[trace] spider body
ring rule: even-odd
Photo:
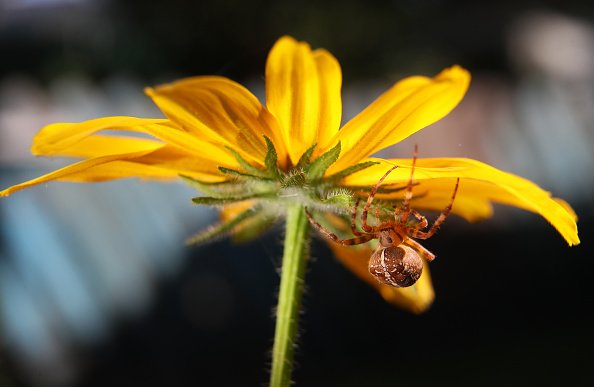
[[[429,226],[426,218],[418,212],[410,207],[410,202],[413,197],[413,178],[417,155],[417,147],[415,146],[410,176],[401,206],[394,206],[393,218],[376,226],[372,226],[367,223],[368,214],[378,189],[385,179],[397,166],[390,168],[380,179],[371,190],[361,214],[361,227],[363,231],[358,231],[356,227],[357,212],[359,201],[357,201],[351,213],[351,228],[354,238],[348,239],[341,239],[318,223],[312,216],[309,211],[305,209],[306,214],[311,224],[323,235],[339,244],[346,245],[354,245],[368,242],[374,239],[378,239],[378,246],[370,258],[368,266],[369,272],[381,283],[396,287],[407,287],[412,285],[420,278],[423,268],[423,262],[422,257],[429,261],[435,260],[435,255],[426,249],[419,243],[412,238],[427,239],[434,235],[450,213],[459,185],[459,177],[457,180],[449,203],[427,231],[423,231]],[[416,221],[412,225],[408,222],[411,215]],[[380,220],[379,211],[376,208],[376,218]]]
[[[380,282],[384,284],[396,287],[407,287],[413,285],[419,278],[422,272],[423,266],[423,262],[420,256],[415,250],[408,246],[402,244],[398,246],[383,248],[378,248],[371,256],[368,267],[370,273]]]

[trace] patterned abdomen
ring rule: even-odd
[[[407,287],[412,285],[418,280],[421,275],[423,267],[423,261],[417,252],[413,249],[405,245],[400,245],[396,247],[390,247],[376,250],[370,259],[368,268],[370,273],[381,283],[396,287]]]

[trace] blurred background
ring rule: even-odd
[[[475,158],[530,179],[571,203],[579,216],[581,245],[570,249],[552,227],[535,214],[497,206],[494,218],[474,225],[451,217],[437,236],[424,244],[441,258],[431,265],[437,297],[432,309],[419,317],[392,307],[338,263],[320,240],[314,242],[294,378],[300,386],[336,386],[449,385],[464,386],[589,385],[594,353],[594,293],[591,286],[594,172],[594,7],[582,1],[455,1],[451,0],[361,1],[232,1],[0,0],[0,189],[64,165],[64,160],[35,159],[28,153],[32,136],[44,125],[55,122],[78,121],[107,115],[162,116],[143,93],[143,87],[193,75],[218,74],[242,82],[261,97],[266,54],[278,36],[289,34],[331,51],[343,65],[344,120],[353,116],[397,80],[411,74],[432,75],[457,62],[472,71],[473,82],[464,102],[447,118],[390,149],[383,156],[410,157],[415,142],[420,145],[420,157],[454,156]],[[214,220],[217,214],[190,205],[195,192],[181,184],[159,184],[121,181],[87,185],[52,183],[0,200],[0,386],[264,386],[272,343],[282,229],[246,246],[233,246],[227,241],[200,248],[185,248],[183,240]]]

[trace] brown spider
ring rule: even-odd
[[[351,228],[354,238],[348,239],[341,239],[315,221],[309,211],[305,209],[306,214],[311,224],[322,234],[336,243],[343,245],[353,245],[365,243],[374,239],[378,239],[379,245],[370,258],[368,266],[369,272],[381,283],[396,287],[407,287],[413,285],[421,275],[423,267],[422,255],[427,261],[433,261],[436,256],[412,238],[427,239],[435,234],[450,212],[459,186],[459,178],[457,179],[450,202],[445,208],[427,231],[422,231],[428,227],[427,218],[409,206],[413,196],[413,177],[417,155],[417,146],[415,146],[410,176],[403,200],[402,206],[394,206],[394,220],[383,221],[377,226],[371,226],[367,224],[367,217],[373,201],[379,187],[385,179],[397,166],[390,168],[372,188],[361,215],[362,233],[356,229],[356,219],[359,200],[355,204],[351,216]],[[411,215],[418,221],[413,225],[408,225],[408,220]],[[379,220],[379,209],[375,214]]]

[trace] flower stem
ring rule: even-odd
[[[270,387],[285,387],[290,385],[293,366],[294,348],[298,330],[298,324],[302,295],[304,287],[304,276],[308,259],[309,237],[309,224],[302,206],[296,205],[289,208],[287,214],[280,287],[277,306],[275,334],[272,357],[272,366],[270,382]]]

